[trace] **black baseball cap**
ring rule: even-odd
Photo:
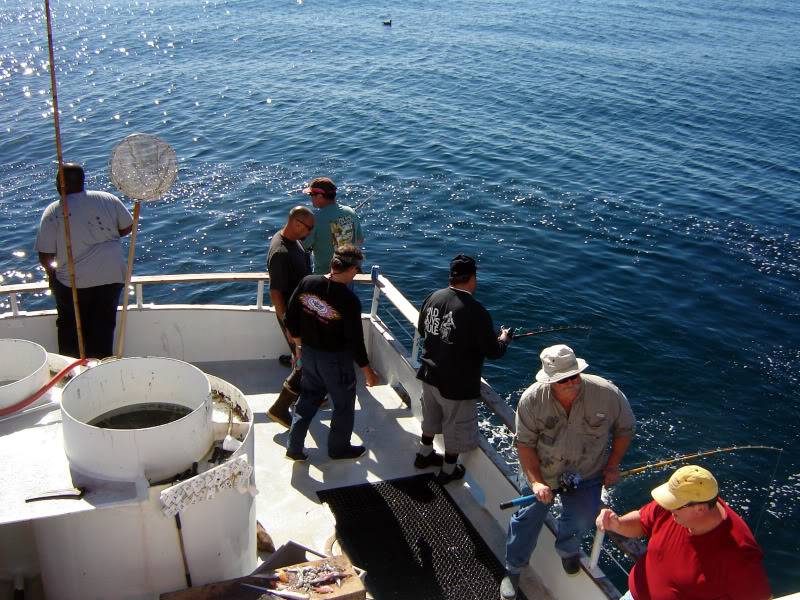
[[[463,254],[459,254],[450,261],[450,277],[468,276],[477,273],[477,266],[475,260],[471,257]]]

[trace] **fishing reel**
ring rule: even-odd
[[[569,492],[577,489],[582,479],[579,473],[566,471],[561,474],[558,479],[559,490],[562,492]]]

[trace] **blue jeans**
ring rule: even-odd
[[[580,483],[577,489],[560,493],[562,511],[557,521],[556,551],[563,558],[574,556],[580,554],[580,541],[585,532],[592,527],[599,510],[602,482],[602,478],[595,478]],[[512,574],[517,574],[526,567],[535,548],[541,528],[551,505],[535,501],[519,510],[511,517],[506,545],[506,570]]]
[[[354,423],[354,411],[356,395],[356,380],[352,355],[349,351],[329,352],[314,349],[305,344],[302,348],[302,368],[301,393],[296,405],[288,442],[288,453],[298,453],[303,451],[304,441],[312,420],[327,393],[330,397],[333,407],[328,444],[328,455],[339,454],[349,449]]]

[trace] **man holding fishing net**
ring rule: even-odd
[[[588,366],[585,360],[576,357],[572,349],[562,344],[545,348],[540,355],[542,367],[535,377],[537,381],[524,392],[518,405],[516,421],[516,440],[521,470],[532,487],[533,502],[517,511],[511,518],[506,546],[506,575],[501,583],[501,598],[508,600],[516,598],[521,572],[528,564],[542,526],[556,494],[560,495],[562,505],[555,545],[565,571],[569,575],[578,574],[580,567],[581,537],[593,524],[598,513],[602,486],[615,484],[620,476],[619,465],[630,443],[635,427],[635,419],[625,395],[610,381],[595,375],[581,375]]]
[[[698,600],[715,599],[736,600],[766,600],[772,596],[762,561],[762,552],[745,522],[718,496],[718,483],[710,472],[700,466],[688,465],[677,469],[667,482],[652,490],[653,501],[638,510],[619,516],[610,509],[603,509],[595,522],[598,528],[628,537],[648,537],[648,550],[634,566],[629,575],[629,590],[621,600]]]

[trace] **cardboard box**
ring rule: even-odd
[[[328,558],[303,562],[279,568],[274,571],[267,569],[259,568],[253,575],[164,594],[160,596],[161,600],[255,600],[265,593],[242,585],[247,584],[263,587],[270,587],[268,578],[271,574],[288,569],[294,569],[309,566],[320,566],[327,563],[349,576],[341,580],[341,588],[334,583],[328,585],[334,590],[329,593],[318,593],[313,591],[297,590],[290,586],[288,590],[308,594],[310,600],[366,600],[366,591],[358,573],[345,556],[336,556]],[[287,575],[291,578],[292,573],[287,571]],[[266,596],[272,600],[276,597]]]

